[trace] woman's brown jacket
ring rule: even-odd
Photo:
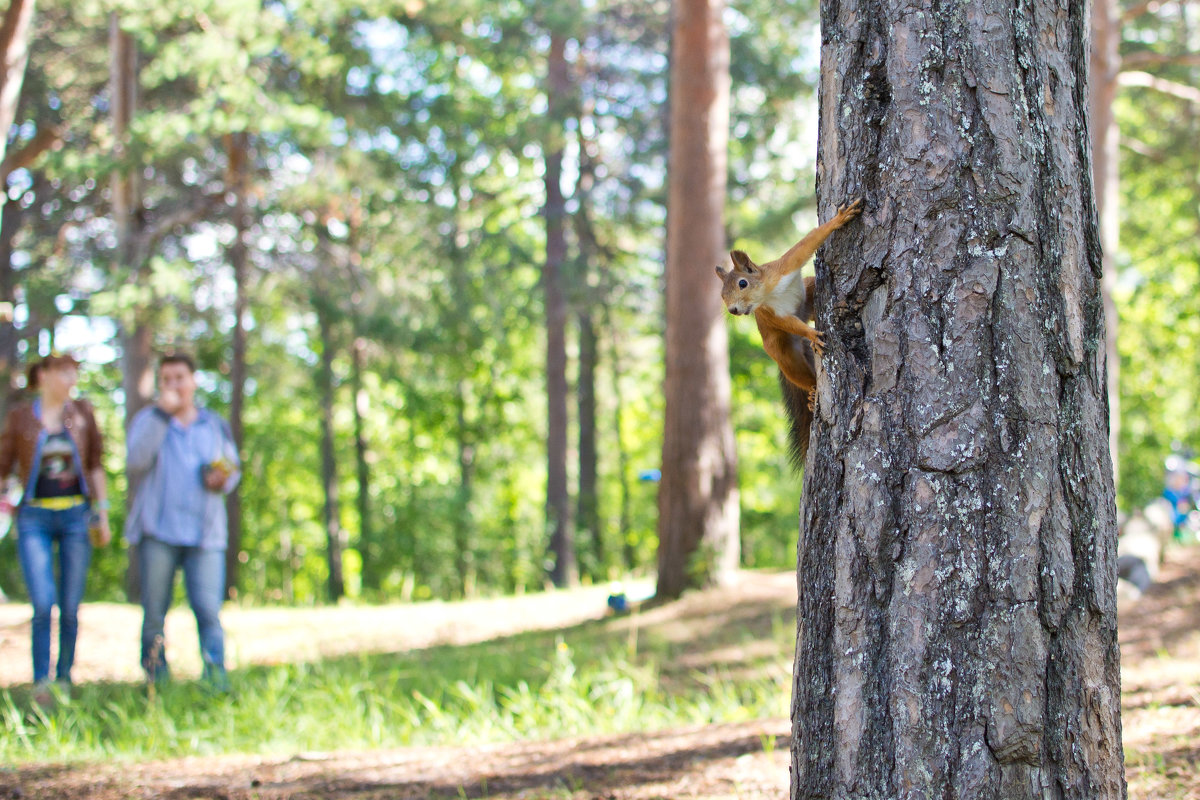
[[[28,487],[39,436],[44,427],[35,413],[33,403],[23,403],[9,409],[0,437],[0,488],[16,466],[22,487]],[[101,467],[103,442],[90,404],[84,400],[67,400],[63,410],[63,424],[73,441],[78,452],[83,471],[81,483],[87,492],[88,477],[96,469]]]

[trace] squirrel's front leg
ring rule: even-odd
[[[799,318],[792,315],[783,316],[776,313],[772,310],[761,307],[756,313],[763,314],[762,322],[767,326],[808,339],[812,344],[813,349],[817,356],[822,356],[824,342],[822,333]]]

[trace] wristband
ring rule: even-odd
[[[101,511],[108,511],[110,508],[110,501],[107,499],[102,499],[93,503],[94,509]]]

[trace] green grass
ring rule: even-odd
[[[49,713],[33,710],[27,687],[0,691],[0,723],[9,734],[0,738],[0,762],[13,764],[121,759],[132,760],[239,752],[267,754],[432,744],[463,744],[590,735],[786,715],[790,680],[790,655],[795,636],[790,610],[760,610],[753,625],[735,617],[717,631],[678,642],[645,630],[632,646],[628,633],[596,622],[553,633],[524,634],[481,644],[234,670],[231,696],[211,696],[196,682],[180,680],[151,693],[141,684],[93,684],[80,686]],[[703,665],[705,652],[756,642],[755,657],[684,669],[677,665],[685,654]]]

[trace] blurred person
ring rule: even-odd
[[[1165,487],[1162,496],[1170,503],[1173,514],[1174,535],[1177,540],[1183,539],[1183,532],[1188,522],[1190,512],[1195,510],[1197,503],[1194,468],[1189,464],[1185,456],[1173,453],[1165,460]]]
[[[158,367],[158,400],[134,416],[127,439],[127,468],[130,486],[138,486],[123,530],[128,541],[139,548],[143,618],[141,637],[141,662],[149,682],[164,682],[171,677],[165,652],[164,621],[173,596],[176,572],[182,569],[189,604],[196,620],[205,682],[215,691],[226,692],[229,687],[224,658],[224,634],[219,615],[225,592],[225,555],[228,533],[224,496],[238,484],[240,465],[228,423],[216,413],[196,405],[195,362],[187,354],[164,355]]]
[[[93,548],[111,542],[106,477],[102,465],[103,439],[88,401],[72,397],[78,379],[78,361],[70,355],[52,354],[29,366],[27,388],[35,394],[33,401],[16,405],[7,413],[0,437],[0,484],[16,469],[22,491],[14,512],[6,495],[0,502],[6,510],[14,513],[19,559],[33,610],[31,642],[35,701],[44,706],[50,704],[50,652],[52,607],[59,606],[59,643],[55,679],[63,690],[69,692],[78,630],[78,614]],[[55,570],[54,551],[57,544],[58,564]]]

